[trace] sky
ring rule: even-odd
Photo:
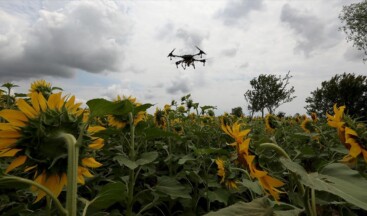
[[[27,93],[31,83],[36,80],[43,79],[64,90],[65,94],[75,95],[79,101],[84,103],[91,99],[100,98],[112,100],[121,95],[136,97],[138,102],[155,104],[149,111],[153,112],[174,100],[180,102],[182,96],[191,94],[191,98],[201,106],[209,105],[218,107],[215,111],[219,115],[230,111],[236,107],[242,107],[245,114],[249,114],[244,93],[251,88],[250,81],[262,74],[271,74],[284,77],[290,70],[290,85],[295,87],[295,98],[292,102],[281,105],[275,112],[282,111],[289,115],[306,113],[304,100],[325,81],[330,80],[332,76],[346,72],[365,76],[367,64],[363,62],[363,52],[357,50],[351,42],[347,42],[345,33],[337,29],[343,25],[338,17],[344,5],[361,2],[357,0],[126,0],[43,0],[0,0],[0,83],[11,82],[20,86],[14,89],[16,93]],[[167,56],[175,47],[174,55],[197,53],[195,46],[200,47],[206,54],[207,63],[203,66],[200,62],[196,63],[196,68],[176,68],[175,59],[170,60]]]

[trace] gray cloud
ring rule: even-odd
[[[247,16],[251,11],[256,10],[261,10],[263,6],[262,1],[263,0],[230,0],[232,1],[228,1],[228,2],[224,9],[223,9],[219,11],[215,14],[215,18],[217,18],[223,20],[224,24],[227,25],[232,25],[236,24],[243,18]]]
[[[171,84],[166,90],[167,93],[174,94],[180,93],[180,92],[185,94],[190,92],[190,83],[188,79],[177,79],[179,80],[174,80]]]
[[[344,54],[345,55],[343,55],[346,60],[351,61],[359,62],[363,61],[364,56],[364,52],[354,47],[348,47]]]
[[[103,2],[80,1],[68,3],[62,10],[55,11],[39,10],[39,17],[35,23],[28,23],[14,19],[8,14],[4,12],[0,13],[0,21],[5,20],[10,27],[0,31],[0,73],[2,77],[7,77],[11,79],[22,79],[32,77],[36,78],[45,75],[64,77],[71,77],[78,69],[93,73],[99,73],[105,71],[118,71],[121,67],[124,57],[123,46],[125,45],[130,27],[124,14],[119,13],[117,9],[103,3]],[[19,29],[17,25],[19,22],[27,27],[23,29]],[[7,47],[3,45],[2,41],[6,41]]]
[[[201,47],[202,43],[205,39],[209,38],[209,34],[208,33],[204,33],[202,30],[194,29],[191,27],[186,25],[179,27],[174,26],[172,23],[166,23],[165,25],[158,29],[158,31],[155,37],[160,40],[164,39],[170,41],[174,40],[178,40],[182,42],[184,47],[186,47],[190,50],[185,50],[190,52],[195,51],[197,51],[195,47],[196,46],[197,46]]]
[[[295,48],[295,52],[303,52],[307,57],[316,49],[324,49],[329,48],[337,44],[341,40],[341,36],[338,32],[335,24],[330,24],[328,25],[318,18],[307,13],[303,13],[287,4],[285,4],[282,9],[280,18],[282,22],[286,23],[298,36],[297,41],[297,45]]]
[[[221,54],[227,57],[232,57],[236,56],[237,52],[238,52],[238,48],[228,48],[230,49],[226,49],[222,50]]]

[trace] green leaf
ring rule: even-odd
[[[127,195],[126,192],[126,187],[124,183],[120,182],[116,182],[114,183],[110,183],[102,187],[102,188],[98,194],[94,199],[90,201],[89,206],[95,209],[105,209],[117,202],[123,202]]]
[[[118,162],[121,166],[123,165],[127,167],[132,170],[133,170],[138,167],[138,164],[136,162],[132,161],[128,158],[122,155],[118,155],[113,158],[113,159]]]
[[[143,165],[148,164],[154,161],[158,158],[158,152],[154,151],[150,152],[148,152],[141,154],[140,159],[139,158],[136,162],[137,165]]]
[[[288,159],[282,158],[280,160],[285,167],[299,176],[301,183],[313,189],[320,191],[325,191],[333,194],[338,196],[343,199],[349,203],[354,205],[367,211],[367,196],[365,190],[367,187],[367,180],[363,177],[356,171],[351,169],[347,166],[343,164],[339,163],[335,163],[325,166],[323,170],[319,173],[316,172],[308,174],[301,166],[294,162]]]
[[[258,182],[255,182],[247,179],[243,179],[241,183],[240,181],[239,184],[240,184],[257,194],[260,195],[264,194],[263,193],[263,191],[261,187]]]
[[[195,158],[191,155],[186,155],[184,156],[180,159],[178,160],[178,164],[181,165],[187,162],[188,161],[192,161],[197,159]]]
[[[95,116],[114,115],[123,115],[133,111],[133,107],[132,103],[128,100],[119,101],[117,102],[113,102],[100,98],[96,99],[88,100],[87,104],[90,110],[91,116]]]
[[[158,183],[154,189],[157,192],[162,193],[168,195],[173,199],[178,198],[185,198],[190,199],[191,197],[189,193],[190,193],[190,189],[189,191],[185,186],[181,184],[175,179],[171,177],[163,176],[162,177],[158,177]]]
[[[134,114],[136,114],[141,111],[145,111],[151,107],[155,105],[151,104],[147,103],[149,104],[143,104],[139,106],[134,107]]]
[[[228,204],[228,200],[231,194],[228,190],[220,188],[213,191],[208,191],[208,198],[210,201],[211,202],[217,201],[225,204],[226,205]]]
[[[214,212],[210,212],[204,215],[207,216],[236,216],[240,215],[253,216],[272,216],[273,214],[273,210],[266,198],[262,198],[254,199],[253,201],[248,203],[242,202],[238,202],[232,205]]]
[[[146,139],[151,139],[167,137],[171,137],[180,138],[177,134],[170,132],[165,131],[155,127],[153,128],[149,128],[144,131],[146,135]]]

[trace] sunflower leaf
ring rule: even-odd
[[[88,100],[87,104],[90,110],[91,116],[95,116],[116,115],[124,115],[128,113],[133,111],[133,107],[132,103],[128,100],[126,100],[115,102],[113,102],[100,98],[96,99]]]
[[[351,169],[347,166],[343,164],[339,163],[333,163],[326,166],[323,169],[319,174],[318,172],[312,173],[308,173],[304,170],[302,166],[288,159],[282,158],[281,157],[280,161],[286,168],[295,173],[299,176],[301,183],[313,189],[320,191],[325,191],[340,197],[349,203],[361,208],[367,211],[367,197],[365,193],[365,188],[367,188],[367,180],[356,171]]]
[[[215,212],[210,212],[207,214],[204,215],[206,216],[220,216],[224,215],[228,216],[243,215],[245,211],[245,213],[249,216],[269,216],[273,215],[273,210],[269,203],[266,197],[255,199],[251,202],[247,203],[241,201],[227,207],[221,209]]]
[[[124,183],[120,182],[116,182],[114,183],[110,183],[102,187],[100,191],[96,197],[92,200],[89,203],[89,207],[91,207],[95,209],[105,209],[117,202],[123,202],[126,197],[127,197],[126,190],[126,186]]]
[[[122,155],[118,155],[113,158],[113,159],[118,162],[121,166],[123,165],[127,167],[132,170],[133,170],[138,167],[138,164],[134,161],[133,161],[126,157]]]
[[[136,164],[141,165],[149,164],[150,163],[154,161],[158,158],[158,152],[154,151],[150,152],[143,153],[141,154],[140,159],[139,158],[136,162]]]
[[[171,177],[163,176],[162,177],[158,177],[158,183],[155,187],[154,189],[156,192],[168,195],[173,199],[178,198],[185,198],[189,199],[191,198],[190,193],[191,191],[175,179]]]

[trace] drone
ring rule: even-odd
[[[203,64],[204,67],[205,65],[206,59],[196,59],[193,57],[197,56],[201,56],[199,57],[202,58],[203,53],[204,54],[206,55],[206,53],[200,49],[200,48],[196,46],[196,48],[200,51],[196,54],[176,55],[175,55],[172,53],[176,50],[174,49],[169,53],[167,57],[171,57],[170,58],[171,61],[174,56],[174,58],[176,57],[181,58],[183,59],[175,62],[177,69],[180,64],[181,64],[182,68],[185,69],[191,65],[192,65],[195,70],[195,65],[194,63],[195,61],[204,63]]]

